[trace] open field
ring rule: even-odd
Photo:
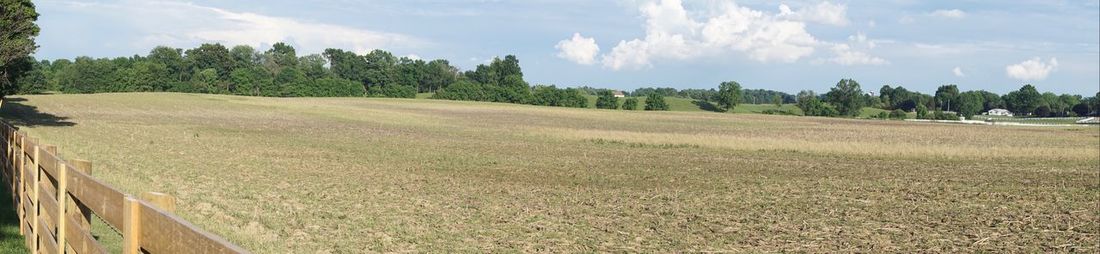
[[[1096,252],[1100,241],[1100,130],[1096,126],[1040,128],[930,124],[890,121],[686,112],[633,112],[431,100],[342,98],[270,98],[164,93],[15,96],[0,107],[0,115],[48,143],[59,145],[62,156],[93,160],[94,175],[127,192],[162,191],[179,197],[177,214],[257,253],[292,253],[386,251],[452,252],[515,251],[575,252],[580,251],[670,252],[675,251],[805,251],[918,252],[941,251],[1037,252],[1071,251]]]

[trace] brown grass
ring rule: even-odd
[[[25,128],[48,143],[60,145],[63,156],[94,160],[95,175],[129,192],[162,191],[179,197],[178,213],[199,225],[259,253],[398,251],[445,252],[516,251],[580,252],[585,251],[668,252],[672,251],[947,252],[970,251],[1016,252],[1099,251],[1100,131],[1096,128],[1035,128],[946,125],[883,121],[686,112],[635,112],[555,108],[485,103],[387,99],[283,99],[208,95],[127,93],[121,94],[22,96],[28,101],[14,102],[73,122],[73,126],[33,125]],[[2,107],[4,118],[18,118],[27,107]]]

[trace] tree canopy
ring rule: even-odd
[[[39,28],[35,23],[38,17],[34,4],[29,0],[1,0],[0,5],[0,98],[19,91],[16,81],[20,79],[26,73],[31,71],[36,63],[30,56],[38,48],[34,40],[39,33]]]

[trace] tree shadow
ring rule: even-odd
[[[699,107],[699,109],[706,111],[717,112],[724,112],[720,109],[714,104],[710,102],[706,101],[698,100],[696,100],[692,103]]]
[[[76,123],[66,120],[69,118],[38,111],[37,107],[25,104],[26,99],[22,98],[10,98],[3,98],[3,103],[0,107],[0,117],[12,124],[18,126],[74,126]]]

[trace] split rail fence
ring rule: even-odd
[[[140,199],[122,192],[91,176],[91,163],[83,160],[63,160],[59,155],[55,146],[42,144],[6,122],[0,122],[0,148],[7,152],[0,157],[0,173],[4,184],[11,192],[19,222],[19,229],[26,241],[27,249],[32,253],[107,253],[106,247],[91,234],[92,215],[99,217],[104,223],[122,234],[122,253],[247,253],[247,251],[213,234],[207,232],[172,214],[176,204],[173,197],[158,193],[143,193]]]

